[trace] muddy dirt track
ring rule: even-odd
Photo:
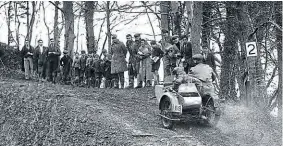
[[[55,85],[48,83],[41,83],[30,81],[5,79],[0,82],[1,99],[0,140],[0,145],[107,145],[126,145],[145,146],[143,145],[170,146],[176,145],[185,146],[199,146],[203,145],[216,146],[251,146],[255,145],[278,146],[282,145],[282,130],[281,123],[276,123],[274,119],[263,118],[262,114],[239,105],[225,105],[225,111],[217,127],[213,128],[196,124],[195,122],[177,124],[172,131],[165,129],[161,126],[158,114],[159,113],[156,99],[150,99],[153,95],[153,88],[133,89],[99,89],[74,87],[63,85]]]

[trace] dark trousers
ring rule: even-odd
[[[48,73],[49,81],[54,81],[54,80],[57,75],[59,62],[59,58],[57,57],[50,57],[48,60]]]
[[[70,68],[72,67],[68,66],[63,66],[63,81],[66,82],[69,80]]]

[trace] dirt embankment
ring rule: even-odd
[[[226,145],[268,145],[277,146],[282,145],[281,124],[265,118],[259,113],[239,105],[225,105],[225,112],[216,128],[212,128],[198,125],[194,122],[177,124],[173,130],[169,130],[162,128],[158,115],[158,108],[155,99],[150,99],[153,95],[153,88],[121,90],[111,89],[92,89],[82,88],[60,85],[54,85],[47,83],[39,83],[32,81],[5,79],[0,82],[0,104],[1,108],[0,115],[0,145],[105,145],[154,145],[158,146],[169,145],[213,145],[217,146]]]

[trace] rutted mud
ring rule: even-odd
[[[164,129],[161,125],[158,115],[158,107],[155,99],[151,99],[153,92],[152,88],[117,90],[119,89],[103,89],[81,88],[59,85],[54,85],[47,83],[28,82],[20,80],[11,80],[0,81],[1,90],[12,90],[25,95],[24,100],[30,100],[38,96],[38,100],[44,100],[43,97],[48,97],[49,102],[50,111],[53,116],[44,118],[50,118],[55,125],[52,145],[57,145],[70,144],[75,141],[77,144],[84,145],[154,145],[158,146],[169,145],[213,145],[217,146],[226,145],[281,145],[282,138],[280,123],[271,124],[267,124],[268,119],[263,119],[259,118],[261,115],[243,106],[225,105],[225,113],[221,119],[218,126],[214,128],[200,125],[194,122],[186,123],[179,123],[171,130]],[[10,121],[0,125],[3,127],[8,125],[15,126]],[[13,140],[17,142],[18,138],[12,134]],[[4,135],[10,132],[5,130],[6,133],[1,133],[3,140],[3,136],[7,139]],[[41,131],[35,131],[36,135]],[[44,130],[51,130],[49,127]],[[6,95],[5,91],[2,95]],[[46,141],[43,145],[48,143]]]

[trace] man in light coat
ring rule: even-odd
[[[127,49],[123,42],[119,41],[117,37],[117,35],[113,35],[112,38],[113,42],[110,48],[109,53],[112,57],[111,66],[111,74],[113,74],[115,78],[114,83],[115,88],[119,88],[119,82],[120,80],[121,88],[124,88],[124,72],[127,71],[127,64],[126,59]]]

